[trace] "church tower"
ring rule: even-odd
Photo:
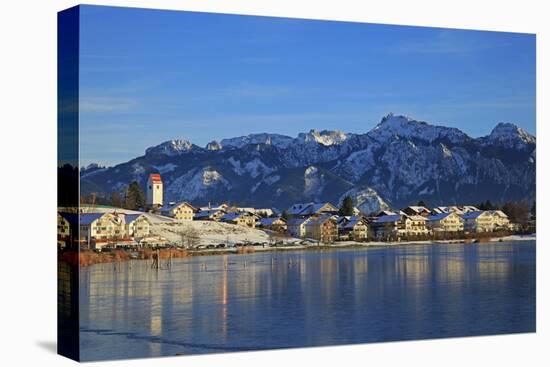
[[[155,208],[163,206],[163,185],[162,180],[160,174],[150,174],[148,178],[147,185],[147,206],[150,208]]]

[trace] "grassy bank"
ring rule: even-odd
[[[88,250],[83,250],[79,252],[75,251],[64,251],[59,254],[59,260],[74,265],[78,264],[83,267],[97,264],[127,261],[132,259],[149,260],[159,257],[159,259],[182,258],[189,256],[188,251],[181,249],[161,249],[157,250],[147,249],[141,249],[137,250],[115,250],[108,252],[102,252],[100,253]]]
[[[75,251],[64,251],[59,253],[59,259],[73,265],[88,266],[96,264],[120,262],[133,259],[148,260],[154,260],[158,255],[159,259],[179,258],[183,258],[191,256],[204,256],[238,254],[248,254],[258,252],[299,251],[318,250],[326,251],[345,248],[364,248],[412,245],[441,244],[453,243],[458,244],[485,243],[494,242],[512,241],[519,240],[513,236],[507,236],[503,234],[496,235],[486,234],[478,234],[461,238],[443,239],[428,239],[412,238],[404,240],[386,242],[378,241],[358,242],[348,241],[336,242],[331,244],[299,245],[287,246],[261,247],[243,247],[227,249],[213,249],[195,250],[173,249],[160,249],[156,250],[150,249],[122,250],[122,249],[105,252],[100,253],[88,250],[83,250],[79,253]],[[522,240],[534,240],[536,237],[526,237]]]

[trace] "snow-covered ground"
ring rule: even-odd
[[[185,240],[185,235],[194,232],[199,239],[199,244],[221,244],[219,243],[231,244],[247,242],[261,242],[259,243],[269,242],[269,236],[266,232],[259,230],[231,224],[209,221],[173,221],[171,222],[157,222],[152,225],[151,232],[155,235],[159,235],[174,243],[180,243],[182,240],[182,233]]]
[[[146,213],[132,210],[117,208],[117,213],[134,214],[143,214],[148,218],[151,224],[151,234],[157,236],[161,236],[174,243],[180,243],[182,240],[182,233],[195,232],[199,239],[199,243],[207,245],[212,244],[228,243],[230,244],[248,242],[269,242],[269,234],[264,231],[226,223],[207,221],[179,221],[172,218],[150,213]],[[106,212],[112,213],[114,208],[96,207],[92,211],[105,213]],[[289,239],[290,242],[299,241],[295,239]]]
[[[529,241],[536,240],[536,234],[531,234],[527,235],[512,235],[499,238],[492,238],[491,241]]]

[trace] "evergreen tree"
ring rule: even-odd
[[[286,222],[289,218],[289,216],[286,210],[283,210],[282,214],[281,212],[281,218],[285,220]]]
[[[124,207],[127,209],[136,210],[145,207],[145,196],[141,188],[137,182],[133,181],[126,190],[125,203]]]
[[[486,201],[479,204],[478,208],[481,210],[495,210],[496,208],[496,206],[492,204],[490,200],[486,200]]]
[[[536,218],[536,201],[533,201],[532,207],[531,208],[530,213],[532,217],[532,218]]]
[[[353,200],[350,196],[346,196],[343,200],[341,206],[339,210],[339,215],[344,216],[352,216],[353,214],[354,205],[353,204]]]

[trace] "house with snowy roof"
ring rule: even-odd
[[[398,236],[401,223],[402,216],[398,214],[388,214],[386,215],[380,215],[375,218],[370,224],[371,229],[375,237],[381,239],[385,239],[394,237]]]
[[[59,213],[68,223],[73,233],[78,233],[78,242],[85,248],[96,248],[96,242],[101,242],[105,240],[113,238],[115,235],[115,231],[120,231],[120,221],[116,220],[114,215],[109,213]]]
[[[350,216],[340,217],[338,221],[338,236],[340,240],[344,240],[363,241],[368,238],[368,231],[369,229],[367,219],[361,216],[353,215],[355,216]]]
[[[390,210],[382,210],[376,214],[376,217],[389,216],[393,215],[397,215],[398,213],[395,212]]]
[[[428,217],[426,216],[430,215],[430,211],[427,207],[423,206],[409,206],[402,210],[402,211],[408,215],[418,215]]]
[[[174,218],[175,219],[185,221],[192,221],[196,212],[199,210],[187,202],[183,201],[178,203],[171,203],[162,207],[161,207],[160,211],[162,215]]]
[[[330,203],[312,203],[301,203],[292,205],[286,212],[289,217],[305,217],[309,216],[325,214],[325,213],[332,214],[337,214],[339,209]]]
[[[427,217],[427,225],[429,229],[436,233],[451,233],[462,232],[464,229],[464,219],[460,215],[455,212],[446,212],[442,213],[433,214]]]
[[[306,235],[306,230],[305,226],[306,224],[310,219],[310,217],[292,217],[287,220],[287,231],[292,237],[299,238],[304,238]]]
[[[58,246],[62,248],[68,246],[71,239],[72,230],[70,221],[64,216],[68,213],[63,213],[57,212],[57,238]]]
[[[492,214],[488,211],[473,211],[462,214],[462,218],[464,219],[464,231],[471,232],[492,232],[494,229],[494,218]]]
[[[227,213],[223,215],[220,219],[221,222],[224,222],[234,224],[245,227],[252,228],[256,227],[257,216],[246,212],[230,212],[232,213]]]
[[[260,218],[260,219],[257,224],[258,227],[263,229],[267,229],[278,232],[286,232],[287,230],[287,224],[285,220],[283,218],[279,217],[270,217],[266,218]]]
[[[242,207],[230,207],[225,210],[228,212],[245,212],[259,216],[268,217],[270,217],[274,215],[274,211],[272,209],[266,208],[243,207]]]
[[[223,210],[218,208],[214,209],[202,209],[201,207],[201,210],[194,214],[194,220],[216,221],[218,221],[227,213]]]
[[[151,223],[144,214],[137,213],[137,214],[124,214],[125,231],[127,236],[132,238],[139,239],[149,236],[150,234]]]
[[[335,241],[338,237],[338,228],[335,216],[329,213],[327,213],[317,216],[312,216],[305,224],[305,237],[309,238],[314,239],[323,243],[331,243]]]
[[[452,212],[457,214],[459,215],[463,214],[463,211],[457,206],[439,206],[432,209],[431,213],[435,215],[435,214],[450,213]]]
[[[427,221],[425,216],[420,215],[401,215],[401,224],[398,231],[399,235],[406,236],[422,236],[429,235],[430,231],[426,224]]]
[[[397,214],[380,215],[370,222],[370,227],[376,238],[386,238],[408,236],[415,236],[428,235],[430,231],[426,224],[426,217],[419,215],[407,215],[405,212],[401,211]]]
[[[499,210],[490,210],[489,213],[493,216],[494,228],[495,230],[498,229],[506,230],[510,229],[510,221],[508,217],[503,211]]]
[[[477,211],[481,211],[476,206],[466,205],[465,206],[461,206],[460,209],[463,213],[473,212]]]

